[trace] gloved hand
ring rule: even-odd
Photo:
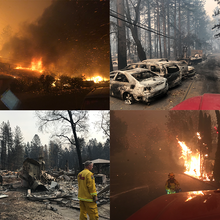
[[[94,196],[93,199],[94,203],[95,202],[98,200],[97,196]]]

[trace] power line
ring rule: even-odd
[[[139,23],[134,25],[133,23],[128,21],[125,19],[118,17],[118,15],[121,15],[123,18],[124,16],[111,9],[110,10],[110,16],[114,17],[115,18],[123,21],[127,23],[131,24],[140,28],[146,30],[155,34],[158,35],[168,38],[172,39],[176,39],[173,37],[171,37],[163,34],[154,29],[150,28],[147,26],[143,24]],[[134,21],[133,19],[132,21]],[[143,27],[144,26],[146,27]]]

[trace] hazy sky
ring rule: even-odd
[[[52,0],[0,0],[0,31],[7,25],[9,24],[13,29],[13,30],[17,30],[18,25],[22,22],[26,21],[31,22],[36,20],[50,4],[51,4]],[[211,17],[212,14],[214,9],[217,5],[217,3],[213,0],[206,0],[205,7],[207,14]]]
[[[218,6],[216,1],[212,0],[206,0],[205,6],[205,10],[206,10],[208,15],[212,18],[213,10]]]
[[[52,0],[0,0],[0,32],[5,26],[9,25],[12,27],[13,31],[18,31],[17,26],[18,28],[19,24],[25,21],[32,22],[36,20],[50,4],[51,4]]]
[[[36,123],[37,119],[35,115],[35,111],[24,111],[18,110],[20,111],[0,111],[0,123],[9,121],[13,132],[14,132],[16,126],[19,126],[23,135],[25,143],[30,142],[31,142],[35,134],[38,134],[43,145],[47,144],[48,146],[50,134],[46,133],[43,133],[38,131],[38,127]],[[88,139],[96,138],[98,142],[103,142],[107,139],[102,137],[104,137],[102,130],[99,130],[97,124],[95,127],[95,122],[100,120],[100,117],[101,111],[89,111],[89,133],[87,134],[86,141],[90,140]]]
[[[51,0],[0,0],[0,51],[3,59],[18,60],[13,64],[27,63],[31,63],[32,59],[37,58],[42,58],[43,65],[47,70],[56,68],[56,72],[60,72],[74,76],[81,76],[82,73],[89,77],[91,77],[99,75],[103,77],[109,77],[109,1],[94,0],[64,0],[53,1]],[[12,29],[3,29],[9,25]]]

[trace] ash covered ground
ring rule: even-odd
[[[21,180],[18,176],[16,172],[5,171],[3,175],[3,186],[0,186],[0,219],[15,220],[26,219],[42,220],[59,219],[68,220],[72,219],[76,220],[79,219],[80,210],[79,207],[79,203],[77,200],[77,194],[78,190],[77,185],[77,180],[74,180],[74,178],[63,177],[59,177],[57,182],[59,186],[59,189],[51,189],[48,191],[40,191],[36,192],[32,191],[28,197],[28,189],[21,186]],[[109,194],[107,195],[108,199],[99,198],[98,209],[100,220],[110,219],[110,209]],[[97,185],[97,192],[105,187],[101,185]],[[65,194],[66,195],[73,195],[70,197],[61,196]],[[4,195],[8,197],[1,198]],[[49,185],[44,185],[49,188]]]

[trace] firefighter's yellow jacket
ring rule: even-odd
[[[85,168],[85,169],[78,174],[78,199],[82,201],[91,202],[93,202],[93,197],[98,195],[97,194],[95,185],[95,181],[93,173],[89,171],[89,170]]]
[[[177,180],[176,179],[170,180],[172,179],[168,179],[166,182],[165,187],[166,190],[171,189],[172,190],[176,190],[174,189],[179,188],[179,184]]]

